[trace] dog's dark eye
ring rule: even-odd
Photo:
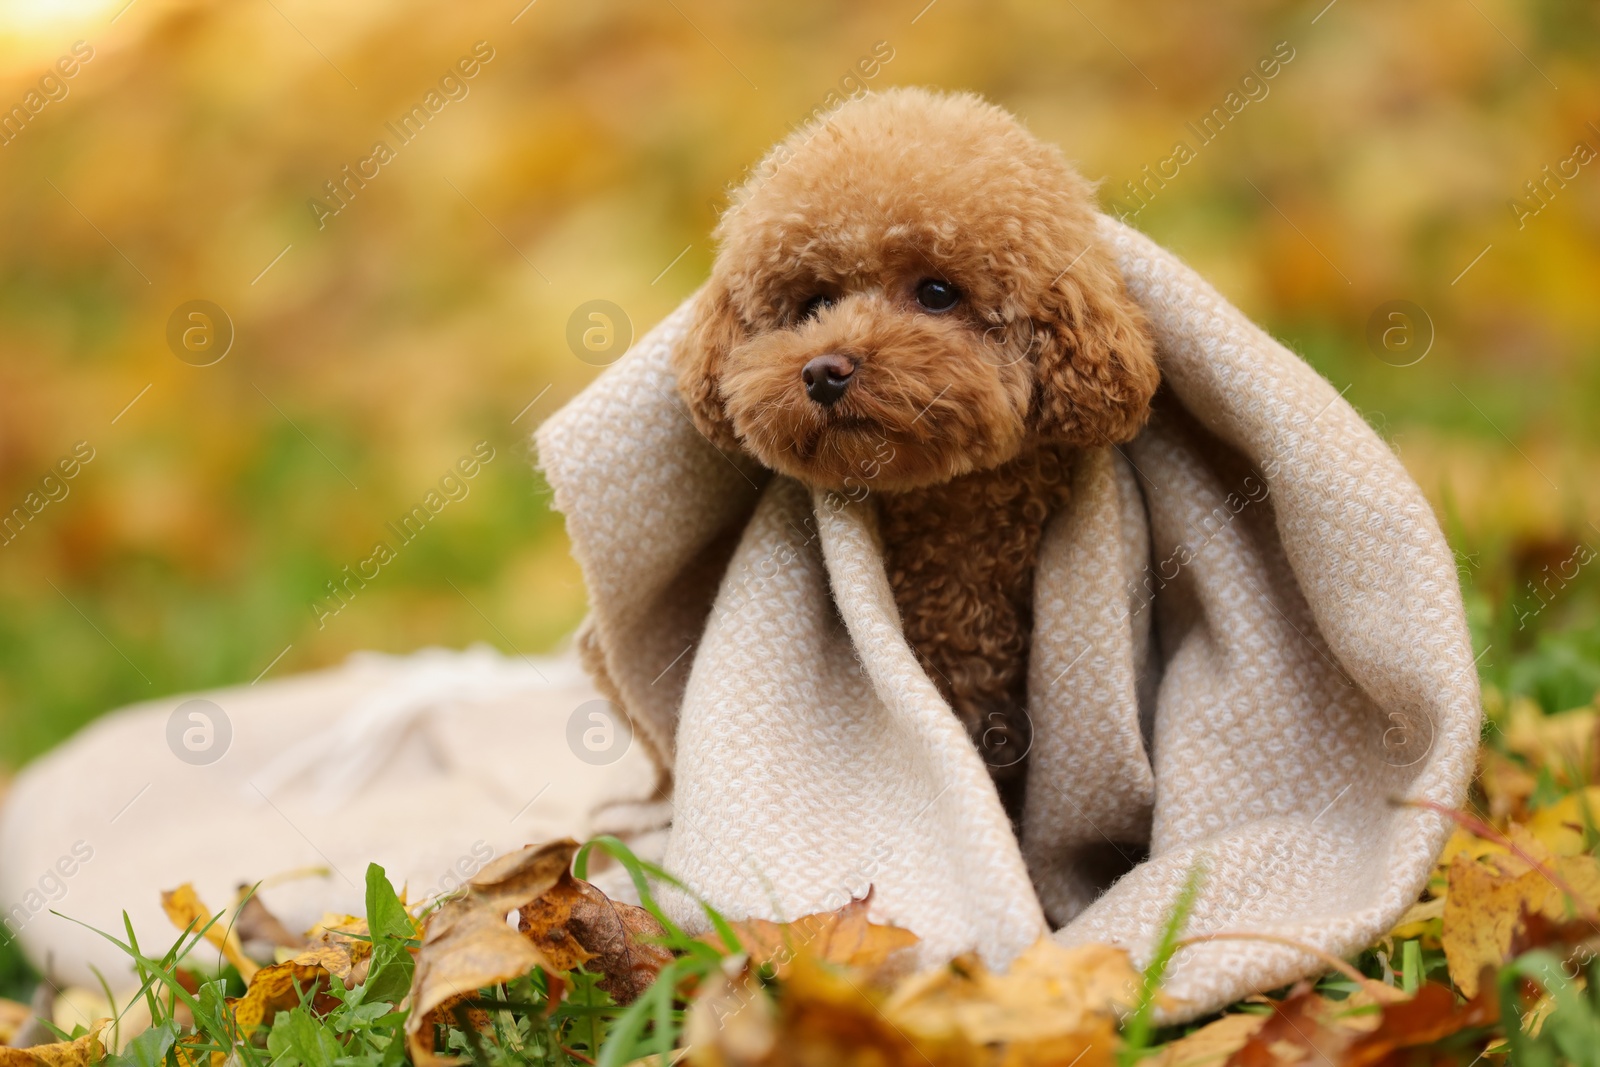
[[[916,286],[915,297],[920,306],[929,311],[942,312],[951,309],[960,299],[959,289],[947,282],[936,279],[924,279]]]
[[[823,294],[818,294],[811,297],[801,306],[798,321],[804,321],[813,318],[822,308],[832,306],[835,301],[834,297]]]

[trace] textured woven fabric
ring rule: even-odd
[[[971,949],[1002,965],[1038,937],[1123,944],[1142,965],[1191,868],[1206,869],[1187,933],[1264,932],[1344,955],[1376,941],[1419,893],[1449,829],[1446,820],[1400,800],[1458,804],[1471,777],[1480,697],[1452,556],[1425,500],[1391,451],[1322,377],[1248,321],[1183,263],[1135,231],[1105,219],[1102,232],[1156,331],[1165,385],[1149,428],[1129,446],[1084,452],[1075,466],[1072,503],[1047,526],[1037,575],[1028,707],[1034,733],[1021,840],[1011,830],[981,758],[904,641],[876,539],[874,502],[816,493],[714,449],[694,430],[677,399],[668,355],[685,333],[687,306],[674,313],[540,431],[538,450],[589,585],[592,611],[580,644],[600,687],[621,703],[675,784],[665,866],[724,913],[781,919],[839,905],[873,887],[872,916],[915,929],[929,959]],[[1217,940],[1181,950],[1168,986],[1170,1019],[1187,1018],[1323,968],[1314,956],[1277,942]]]
[[[238,886],[268,879],[260,897],[291,930],[305,931],[328,911],[363,913],[365,865],[377,861],[414,902],[456,887],[491,859],[529,843],[635,830],[655,781],[650,759],[626,746],[603,767],[583,758],[569,741],[571,719],[600,697],[573,657],[512,658],[480,646],[460,652],[429,648],[405,657],[359,652],[338,668],[157,700],[107,714],[22,771],[0,805],[0,944],[17,938],[36,967],[58,984],[99,989],[99,974],[121,995],[139,984],[127,956],[91,928],[123,936],[125,914],[145,949],[158,955],[179,936],[161,909],[161,892],[189,881],[213,909],[231,904]],[[215,762],[182,760],[171,747],[170,718],[197,698],[230,725]]]

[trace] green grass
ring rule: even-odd
[[[0,997],[27,1002],[37,984],[39,978],[26,959],[17,941],[13,938],[9,938],[0,944]]]
[[[277,1012],[270,1025],[253,1034],[239,1034],[225,1000],[244,991],[236,970],[222,965],[200,976],[198,992],[190,992],[179,972],[203,967],[208,953],[200,950],[206,933],[218,920],[191,925],[158,956],[145,954],[128,924],[125,939],[98,931],[130,957],[140,983],[129,1004],[119,1005],[119,1021],[133,1002],[145,1001],[153,1023],[106,1067],[187,1067],[173,1053],[178,1047],[204,1065],[211,1053],[221,1053],[242,1067],[394,1067],[408,1062],[405,1028],[408,1012],[399,1006],[412,986],[415,941],[412,922],[382,868],[373,863],[367,870],[366,906],[373,960],[364,983],[348,987],[334,975],[314,1010],[318,989],[304,988],[297,1006]],[[517,979],[480,991],[436,1024],[435,1052],[470,1060],[477,1067],[578,1067],[590,1063],[614,1067],[675,1048],[681,1038],[686,993],[741,949],[740,940],[722,916],[707,906],[704,911],[726,949],[690,936],[659,908],[650,883],[686,887],[655,865],[639,860],[619,839],[601,836],[585,845],[575,857],[574,872],[584,877],[590,852],[597,847],[620,862],[632,878],[642,903],[666,931],[662,941],[676,956],[647,991],[630,1005],[618,1005],[595,983],[604,976],[578,971],[566,976],[570,987],[552,1004],[550,979],[537,969]],[[490,1029],[482,1032],[467,1021],[469,1008],[486,1012]],[[181,1024],[177,1014],[180,1004],[192,1015],[193,1026]],[[86,1032],[81,1026],[56,1035],[67,1041]]]

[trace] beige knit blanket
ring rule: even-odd
[[[1373,944],[1419,894],[1449,830],[1445,818],[1404,802],[1460,803],[1472,772],[1480,714],[1478,683],[1452,555],[1424,498],[1391,451],[1322,377],[1256,327],[1183,263],[1139,233],[1105,218],[1101,231],[1155,328],[1166,386],[1148,428],[1127,447],[1085,452],[1075,467],[1072,501],[1047,527],[1041,549],[1029,683],[1033,738],[1021,840],[1012,832],[980,756],[903,639],[876,537],[874,502],[816,493],[713,448],[696,432],[678,401],[668,358],[689,317],[681,307],[540,430],[537,448],[588,583],[592,609],[582,637],[588,665],[675,782],[665,866],[725,914],[783,919],[837,906],[873,887],[872,916],[917,931],[928,958],[972,950],[1001,965],[1041,936],[1124,945],[1142,965],[1192,866],[1208,869],[1186,933],[1261,932],[1346,956]],[[1167,988],[1175,1021],[1324,969],[1315,957],[1279,941],[1217,940],[1181,950]]]

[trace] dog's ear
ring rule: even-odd
[[[1159,384],[1154,340],[1145,314],[1127,293],[1118,269],[1098,247],[1057,277],[1042,296],[1033,322],[1037,349],[1031,418],[1033,431],[1043,438],[1085,447],[1123,443],[1136,435],[1148,418],[1151,400]]]
[[[678,390],[697,429],[717,447],[726,451],[738,451],[740,446],[719,392],[721,373],[728,351],[746,339],[746,330],[733,304],[729,288],[719,279],[714,277],[696,298],[689,328],[672,353],[672,360],[678,383]]]

